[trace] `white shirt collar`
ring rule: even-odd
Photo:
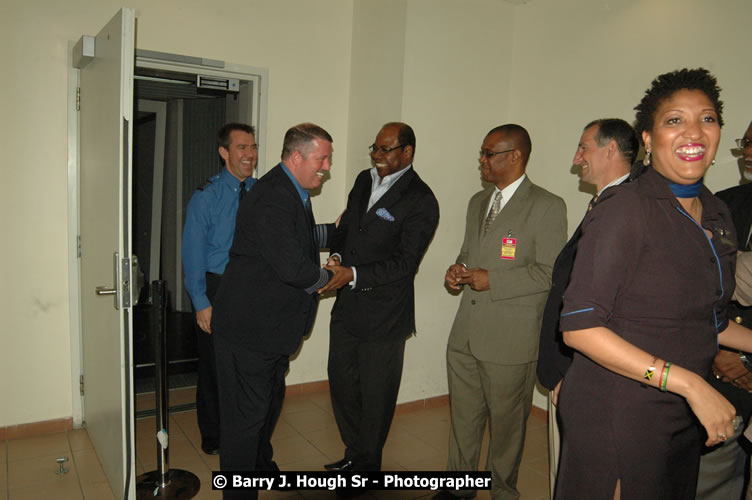
[[[524,174],[504,188],[500,190],[496,185],[495,187],[492,196],[491,196],[487,207],[486,214],[488,214],[490,210],[493,203],[494,198],[497,192],[501,191],[502,199],[500,209],[504,207],[514,194],[526,177],[526,174],[522,173]]]
[[[380,179],[376,168],[372,167],[370,171],[372,179],[371,196],[370,194],[367,210],[370,210],[380,199],[412,166],[412,163],[406,167],[392,174],[386,176],[382,179]]]
[[[511,199],[514,194],[526,177],[526,173],[519,177],[519,178],[501,190],[502,195],[505,202]]]
[[[613,186],[618,185],[625,181],[629,177],[629,173],[626,174],[618,178],[613,180],[604,187],[604,188],[597,192],[597,196],[599,196],[608,188]]]
[[[412,167],[412,163],[406,167],[392,174],[387,175],[380,180],[376,167],[371,167],[370,172],[372,179],[372,191],[378,186],[386,187],[387,189],[402,176]]]

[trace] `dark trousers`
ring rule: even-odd
[[[347,332],[342,322],[334,319],[331,324],[328,371],[333,410],[341,437],[346,447],[345,458],[352,460],[357,470],[380,470],[382,453],[394,413],[402,375],[405,342],[404,338],[381,340],[364,340]]]
[[[289,366],[289,356],[251,351],[226,341],[220,332],[215,332],[215,349],[217,360],[221,418],[220,437],[220,470],[225,471],[270,471],[275,472],[279,470],[273,459],[271,437],[280,414],[285,392],[285,374]],[[257,491],[253,490],[224,491],[224,499],[257,499]]]
[[[214,343],[213,335],[206,333],[199,327],[194,314],[194,327],[197,339],[198,359],[198,376],[196,394],[197,419],[202,441],[210,448],[219,445],[219,407]],[[221,275],[206,272],[206,296],[212,304],[221,280]]]

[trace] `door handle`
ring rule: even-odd
[[[115,285],[113,287],[103,286],[97,286],[95,292],[97,296],[104,296],[109,295],[114,296],[114,306],[117,311],[123,308],[131,308],[131,292],[130,288],[131,282],[131,259],[120,259],[118,251],[113,254],[114,262],[114,281]]]

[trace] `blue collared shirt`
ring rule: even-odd
[[[293,184],[302,201],[304,208],[309,200],[310,196],[307,190],[303,189],[297,180],[288,169],[283,162],[280,162],[282,169],[289,178]],[[317,224],[313,229],[314,240],[318,246],[322,246],[328,239],[329,228],[327,224]],[[319,267],[320,277],[316,283],[305,289],[305,293],[313,294],[330,280],[331,276],[331,272]]]
[[[285,173],[290,179],[295,187],[301,199],[304,206],[310,197],[308,191],[302,188],[297,180],[289,170],[283,162],[279,163]]]
[[[182,240],[182,255],[185,287],[197,312],[212,305],[206,295],[206,272],[222,274],[229,259],[229,251],[232,243],[239,200],[240,181],[225,168],[220,173],[211,177],[207,184],[196,190],[188,204]],[[250,177],[245,180],[246,192],[250,190],[256,179]]]

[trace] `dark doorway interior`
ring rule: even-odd
[[[182,284],[181,237],[186,205],[195,189],[222,168],[215,142],[216,131],[226,122],[237,116],[237,96],[231,92],[198,89],[195,84],[196,75],[137,68],[134,92],[135,114],[133,137],[133,251],[138,259],[143,278],[139,305],[134,307],[133,349],[134,355],[134,386],[137,394],[152,392],[154,388],[154,362],[152,333],[150,327],[151,308],[148,285],[155,280],[165,280],[168,291],[167,331],[168,377],[170,388],[195,386],[197,355],[191,304]]]

